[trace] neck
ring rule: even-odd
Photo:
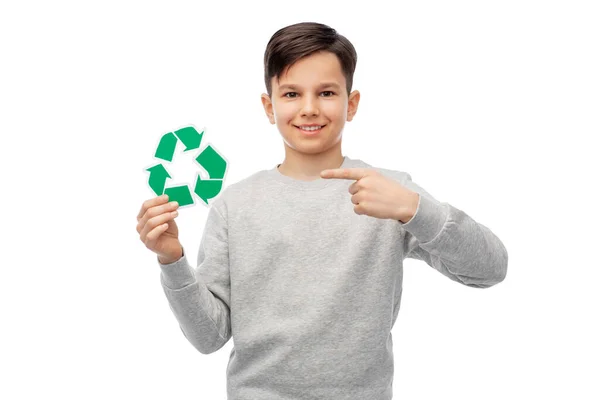
[[[322,170],[339,168],[343,164],[344,157],[341,153],[341,150],[313,154],[294,152],[287,152],[285,159],[278,167],[279,172],[285,175],[295,179],[310,181],[320,178],[320,174]]]

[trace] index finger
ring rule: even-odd
[[[321,171],[321,178],[328,178],[347,179],[358,180],[362,178],[368,174],[367,170],[363,168],[340,168],[336,169],[328,169]]]
[[[168,195],[164,194],[163,195],[155,197],[144,202],[138,214],[137,218],[138,222],[143,216],[147,209],[153,206],[166,202],[168,199]]]

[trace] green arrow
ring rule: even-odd
[[[174,201],[178,202],[179,206],[183,206],[195,203],[194,202],[189,189],[187,185],[179,186],[166,188],[164,193],[169,196],[169,202]]]
[[[212,148],[209,144],[205,149],[195,160],[199,164],[207,171],[211,179],[223,179],[226,169],[227,164],[225,160]]]
[[[161,139],[158,147],[155,154],[155,157],[161,159],[168,161],[172,161],[177,142],[177,137],[171,132],[167,132],[169,133],[164,134]]]
[[[150,172],[149,185],[155,193],[158,196],[163,194],[163,192],[167,178],[172,178],[162,164],[158,164],[145,170]]]
[[[208,199],[214,198],[220,191],[222,186],[222,179],[210,179],[202,180],[199,174],[197,178],[194,191],[208,206]]]
[[[198,133],[196,129],[192,125],[175,131],[174,133],[181,141],[186,147],[184,151],[187,151],[199,148],[202,138],[204,132]]]

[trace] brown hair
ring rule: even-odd
[[[351,91],[357,60],[357,54],[353,45],[348,39],[336,32],[336,30],[326,25],[313,22],[302,22],[285,27],[274,33],[267,45],[264,56],[264,77],[268,96],[272,96],[271,78],[275,77],[279,80],[284,71],[300,59],[319,51],[326,51],[334,53],[339,60],[346,80],[346,89],[349,96]]]

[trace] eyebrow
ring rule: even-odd
[[[333,82],[326,82],[319,85],[319,88],[331,87],[335,88],[339,90],[340,86],[337,83]],[[284,84],[279,87],[280,91],[288,89],[293,90],[297,90],[300,88],[296,85],[292,84]]]

